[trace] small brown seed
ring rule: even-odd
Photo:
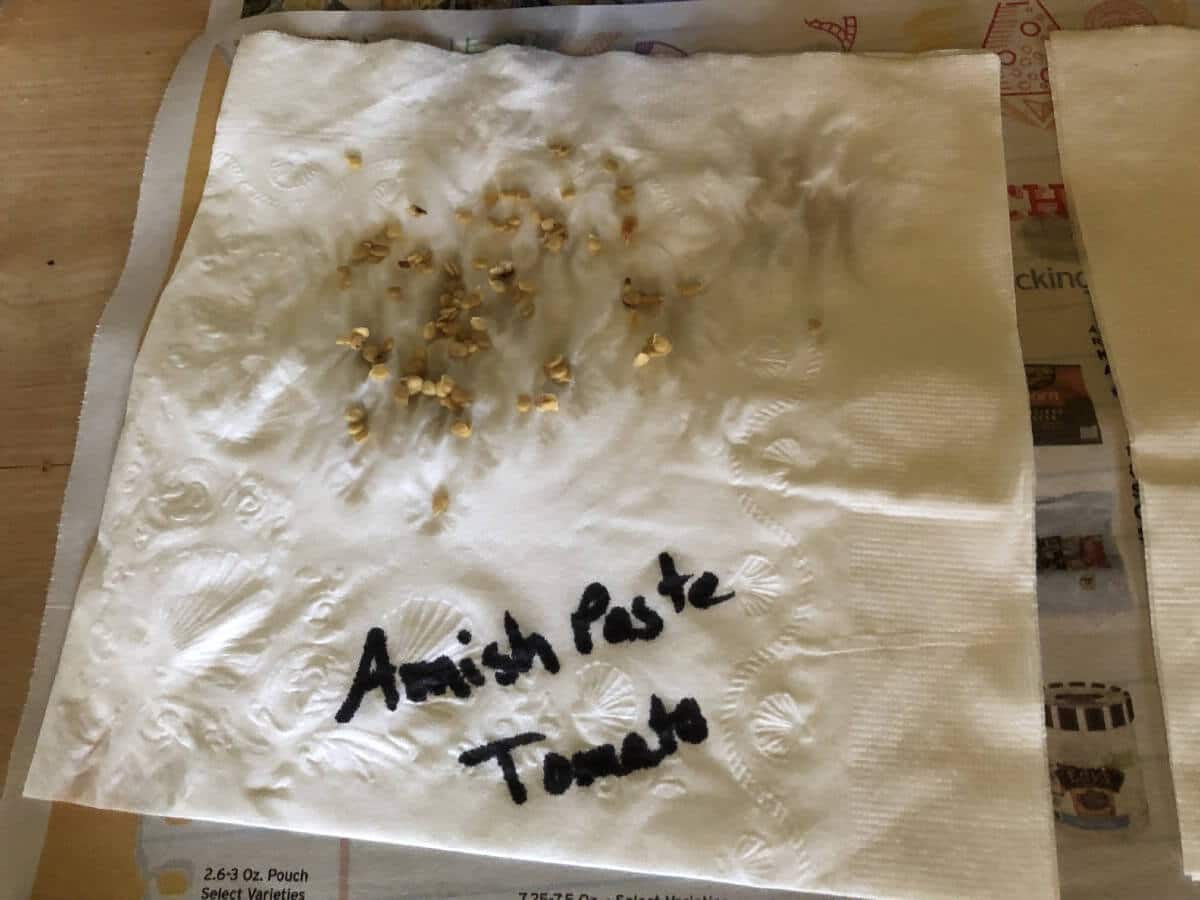
[[[448,510],[450,503],[450,498],[448,492],[445,487],[439,486],[434,492],[431,499],[431,511],[434,516],[440,516]]]
[[[456,219],[459,223],[466,224],[472,221],[474,217],[474,213],[467,209],[458,209],[455,214]]]
[[[609,157],[604,160],[603,166],[608,172],[615,173],[620,169],[620,164],[614,157]]]
[[[413,374],[406,377],[404,382],[408,395],[416,395],[422,393],[424,383],[424,379],[418,374]]]
[[[366,338],[370,336],[370,329],[365,326],[359,326],[352,329],[352,333],[361,337]]]
[[[428,342],[436,339],[438,335],[437,323],[433,322],[428,322],[423,326],[422,335],[424,340]]]
[[[398,223],[390,223],[385,226],[384,234],[389,239],[394,240],[403,236],[403,227]]]
[[[553,142],[548,145],[548,149],[552,157],[556,159],[562,159],[571,155],[573,148],[569,144],[558,142]]]
[[[419,217],[427,215],[427,210],[416,204],[411,204],[408,208],[408,212],[415,217]]]
[[[470,424],[463,420],[457,420],[451,424],[451,431],[457,438],[466,438],[470,436],[472,430]]]
[[[665,336],[655,333],[649,338],[648,346],[654,355],[662,356],[670,353],[673,348],[671,341]]]
[[[339,266],[337,270],[339,277],[341,287],[345,288],[350,286],[352,282],[352,274],[351,269],[347,266]]]
[[[533,282],[526,279],[519,279],[516,284],[517,290],[522,293],[532,294],[536,293],[536,286]]]
[[[518,305],[516,310],[518,315],[523,319],[531,319],[535,312],[535,305],[531,300],[525,299]]]
[[[347,150],[345,153],[345,158],[348,165],[351,169],[357,169],[361,168],[363,161],[361,153],[356,150]]]
[[[632,243],[633,239],[638,227],[638,218],[635,216],[627,216],[622,220],[621,233],[621,238],[627,245]]]
[[[509,230],[514,230],[519,229],[522,223],[521,217],[517,216],[512,216],[507,221],[506,225]]]
[[[676,287],[677,293],[682,297],[688,298],[697,296],[704,291],[705,286],[702,281],[695,280],[679,281]]]
[[[432,254],[427,251],[423,252],[416,252],[408,256],[408,261],[412,269],[419,272],[428,272],[432,271]]]
[[[461,271],[458,266],[452,261],[446,261],[443,266],[445,273],[452,278],[458,279],[461,275]]]
[[[534,406],[540,411],[546,412],[559,410],[559,405],[558,396],[551,394],[540,394],[534,402]]]
[[[390,253],[390,247],[383,244],[374,244],[368,251],[371,257],[376,258],[386,258]]]
[[[533,408],[533,400],[528,394],[522,394],[517,396],[517,408],[520,413],[527,413]]]
[[[360,444],[366,441],[369,435],[369,431],[365,429],[353,435],[353,438],[356,443]]]
[[[364,407],[358,404],[354,404],[346,408],[345,413],[345,418],[348,423],[360,422],[365,420],[367,415]]]
[[[553,218],[546,218],[540,223],[541,243],[550,253],[558,253],[563,248],[568,236],[565,224]]]
[[[633,363],[634,367],[641,367],[646,365],[650,360],[650,355],[644,352],[639,352],[634,358]]]
[[[472,394],[461,386],[455,385],[450,394],[450,399],[458,406],[462,406],[469,405],[473,400]]]
[[[476,331],[487,331],[487,322],[483,317],[477,316],[472,316],[469,321],[470,327]]]
[[[594,256],[601,252],[603,245],[598,236],[593,233],[588,235],[587,242],[587,249],[590,255]]]
[[[819,332],[823,329],[823,324],[821,320],[817,318],[810,318],[807,323],[808,331],[814,334]]]
[[[454,340],[449,343],[447,350],[448,354],[453,358],[458,359],[466,358],[469,354],[469,350],[465,342]]]
[[[391,337],[387,337],[384,341],[381,347],[382,354],[386,356],[391,353],[395,346],[395,340]]]
[[[481,258],[477,258],[472,261],[472,267],[476,270],[486,270],[490,268],[490,263],[485,259]]]
[[[563,200],[572,200],[576,195],[576,189],[573,184],[566,184],[561,187],[560,194]]]
[[[369,375],[372,380],[384,380],[388,378],[390,373],[388,367],[383,364],[374,364],[370,370]]]
[[[404,298],[404,292],[402,288],[398,286],[392,286],[387,289],[388,298],[394,301],[402,301]]]
[[[425,379],[422,384],[422,389],[421,391],[423,395],[432,397],[437,396],[437,384],[429,379]]]
[[[369,250],[364,248],[361,246],[356,246],[351,253],[351,261],[354,263],[359,263],[368,259],[370,255]]]
[[[495,206],[499,202],[500,196],[499,192],[494,190],[490,190],[485,193],[483,199],[484,206],[489,209]]]
[[[621,185],[616,188],[615,195],[619,202],[628,202],[634,199],[635,195],[635,188],[631,185]]]

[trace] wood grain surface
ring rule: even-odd
[[[100,313],[117,282],[128,249],[144,157],[155,113],[173,68],[190,41],[203,30],[209,0],[0,0],[0,610],[0,761],[5,767],[26,695],[53,556],[58,516],[72,455],[90,345]],[[194,205],[206,169],[209,145],[200,140],[189,168],[189,195]],[[212,76],[198,132],[211,131],[222,79]]]

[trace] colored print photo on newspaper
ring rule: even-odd
[[[1044,614],[1083,614],[1111,612],[1129,608],[1133,603],[1127,574],[1112,534],[1114,496],[1105,492],[1081,492],[1058,497],[1038,499],[1036,508],[1038,595],[1039,610]]]
[[[1082,367],[1077,365],[1026,364],[1025,370],[1028,389],[1035,445],[1076,445],[1101,443],[1101,432],[1095,409],[1084,381]]]

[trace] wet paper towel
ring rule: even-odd
[[[225,98],[203,203],[140,353],[96,548],[85,572],[27,788],[32,797],[534,859],[857,894],[1055,893],[1033,590],[1032,452],[1012,296],[995,58],[980,53],[886,60],[829,55],[665,61],[614,54],[579,61],[511,47],[470,58],[394,41],[364,46],[260,34],[242,41]],[[359,349],[335,343],[360,325],[395,343],[373,379]],[[351,437],[344,411],[365,411],[366,440]],[[427,345],[422,332],[439,319],[455,335]],[[429,386],[409,399],[405,376],[419,374]]]
[[[1195,76],[1200,66],[1200,33],[1183,28],[1138,28],[1079,34],[1057,33],[1050,41],[1051,74],[1063,170],[1099,322],[1130,433],[1133,464],[1140,482],[1151,617],[1181,832],[1184,868],[1194,878],[1200,875],[1200,741],[1200,658],[1195,637],[1200,629],[1200,383],[1193,357],[1200,342],[1200,259],[1196,252],[1200,236],[1200,90]]]

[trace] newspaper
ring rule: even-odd
[[[170,244],[147,237],[156,227],[173,235],[186,150],[207,55],[215,44],[231,54],[240,34],[267,27],[313,36],[404,37],[470,53],[511,41],[576,54],[621,50],[667,56],[706,51],[771,52],[792,51],[903,52],[972,47],[1000,54],[1018,318],[1028,379],[1037,471],[1037,566],[1050,771],[1046,785],[1055,813],[1063,897],[1200,897],[1200,889],[1182,876],[1178,832],[1150,631],[1136,475],[1130,465],[1126,432],[1073,236],[1058,159],[1043,43],[1049,31],[1157,23],[1200,26],[1200,0],[749,0],[690,0],[686,2],[465,12],[466,1],[346,0],[336,5],[357,8],[458,7],[458,12],[272,12],[331,7],[334,0],[212,0],[208,33],[182,62],[156,124],[129,262],[111,307],[137,287],[140,293],[129,309],[151,310],[153,275],[166,268]],[[770,893],[720,885],[479,857],[221,825],[65,809],[49,811],[18,796],[32,744],[56,661],[70,600],[49,604],[30,698],[0,811],[3,835],[20,835],[21,854],[0,880],[0,897],[74,895],[83,884],[113,883],[108,895],[224,900],[346,898],[470,897],[530,900],[635,897],[770,897]],[[88,441],[89,417],[121,397],[92,399],[92,382],[105,354],[131,358],[137,339],[108,344],[103,322],[95,350],[76,461],[107,472],[104,441]],[[95,871],[72,849],[102,830],[129,866]],[[54,576],[65,598],[73,595],[69,556],[61,538]],[[69,490],[63,518],[93,514]],[[134,314],[109,330],[141,326]]]

